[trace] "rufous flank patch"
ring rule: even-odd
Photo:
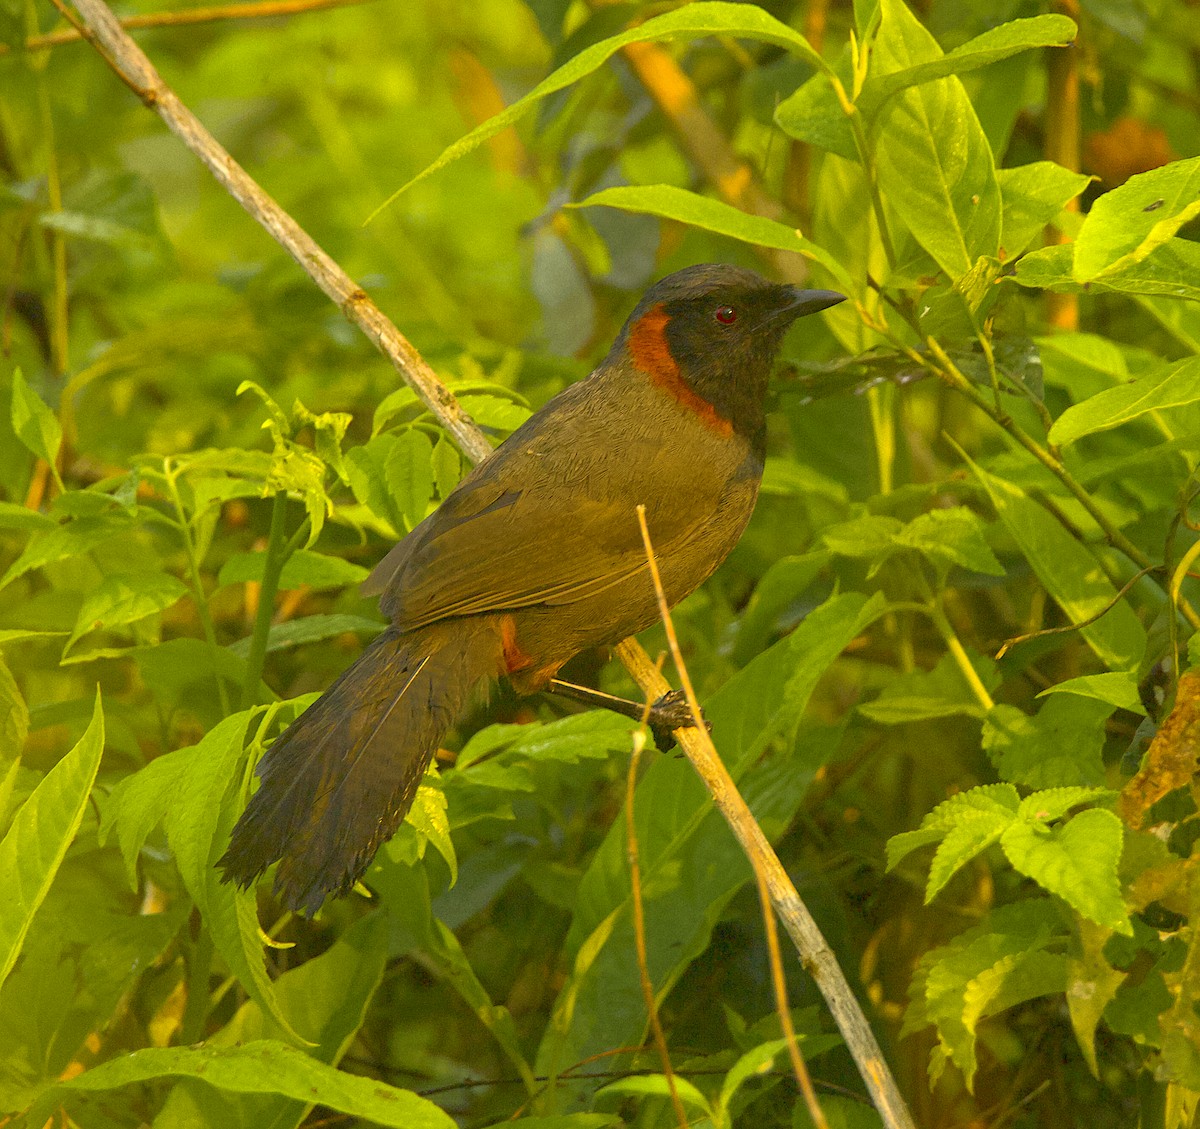
[[[717,413],[715,407],[687,385],[671,352],[665,331],[670,319],[662,303],[657,303],[645,312],[632,328],[627,339],[627,346],[635,367],[650,378],[653,383],[698,417],[705,426],[725,437],[733,433],[732,423]]]

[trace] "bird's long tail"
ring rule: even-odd
[[[485,620],[448,621],[405,633],[389,628],[272,744],[257,768],[261,783],[232,832],[230,846],[219,862],[225,880],[248,886],[274,862],[279,862],[274,888],[288,907],[313,913],[327,895],[345,893],[364,872],[381,844],[392,836],[411,805],[422,776],[442,737],[458,718],[475,686],[498,671],[502,647],[498,634]]]

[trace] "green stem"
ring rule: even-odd
[[[177,472],[168,458],[164,463],[165,478],[178,519],[178,525],[188,563],[188,574],[197,611],[208,643],[214,648],[218,647],[215,628],[200,574],[200,564],[190,522],[185,512],[177,483]],[[222,676],[218,672],[215,676],[223,717],[231,713],[230,699]]]
[[[254,626],[243,685],[241,706],[245,710],[256,701],[262,676],[278,585],[284,565],[294,549],[293,542],[284,542],[287,496],[285,490],[274,494],[267,548]]]
[[[928,607],[929,616],[943,639],[949,652],[975,695],[985,710],[990,711],[995,704],[939,603],[933,598]]]

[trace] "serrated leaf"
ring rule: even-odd
[[[1142,375],[1132,381],[1099,392],[1083,402],[1069,407],[1056,420],[1049,433],[1051,443],[1065,445],[1087,435],[1121,426],[1150,412],[1180,407],[1200,401],[1200,357],[1193,357]]]
[[[620,186],[603,189],[578,203],[576,207],[609,206],[628,211],[651,214],[689,224],[696,227],[758,246],[769,247],[800,254],[822,265],[845,287],[852,290],[851,281],[842,266],[820,246],[805,238],[799,230],[765,217],[749,214],[721,201],[673,186],[660,184],[648,186]]]
[[[1118,708],[1145,715],[1146,709],[1142,703],[1135,678],[1130,672],[1106,672],[1097,674],[1080,676],[1063,681],[1041,692],[1039,698],[1058,693],[1064,693],[1096,699]],[[1191,639],[1200,639],[1196,634]]]
[[[462,458],[456,447],[443,436],[434,446],[431,462],[434,480],[438,496],[444,500],[462,478]]]
[[[1083,916],[1101,925],[1130,936],[1133,930],[1126,911],[1117,872],[1123,841],[1123,826],[1115,813],[1099,809],[1088,809],[1063,824],[1050,829],[1039,823],[1021,821],[1013,823],[1001,838],[1001,846],[1013,867],[1064,900]]]
[[[1100,784],[1104,778],[1102,755],[1106,722],[1112,711],[1111,705],[1093,699],[1062,695],[1049,698],[1034,717],[1008,704],[997,705],[988,714],[984,724],[983,746],[1000,776],[1007,780],[1034,788],[1087,787]]]
[[[188,589],[178,578],[166,573],[109,573],[85,599],[77,617],[73,630],[64,647],[64,656],[82,636],[94,630],[108,630],[130,624],[169,607],[188,594]]]
[[[936,851],[931,866],[925,894],[925,903],[928,905],[960,869],[998,840],[1012,823],[1014,817],[1006,814],[982,812],[972,818],[964,819],[948,831]]]
[[[542,99],[592,73],[623,47],[631,43],[713,34],[749,38],[779,46],[823,69],[826,65],[801,34],[753,5],[724,2],[698,2],[647,20],[635,28],[607,38],[586,48],[560,67],[522,98],[445,149],[439,157],[390,197],[377,211],[389,205],[404,191],[477,147],[492,136],[515,123]]]
[[[953,281],[970,271],[981,257],[996,258],[1000,246],[1001,199],[990,146],[959,78],[951,76],[909,89],[888,102],[878,119],[875,144],[879,185],[886,198],[915,237]],[[941,49],[928,31],[901,0],[881,0],[882,22],[871,59],[872,77],[880,80],[924,64],[943,62]]]
[[[975,1044],[978,1020],[1000,1009],[1006,978],[1018,971],[1020,961],[1056,942],[1063,934],[1065,928],[1049,898],[1020,902],[994,909],[983,924],[967,931],[948,944],[926,955],[911,988],[912,1001],[905,1018],[902,1036],[919,1029],[926,1023],[935,1025],[941,1051],[930,1060],[930,1079],[937,1079],[946,1060],[953,1061],[962,1072],[969,1088],[972,1084],[976,1067]]]
[[[432,445],[429,439],[423,432],[410,428],[397,435],[386,457],[383,467],[384,479],[393,505],[399,509],[408,528],[412,528],[424,518],[433,494]]]
[[[526,405],[516,402],[510,398],[492,395],[466,394],[459,397],[460,404],[470,417],[481,427],[505,431],[515,430],[531,416],[532,412]]]
[[[97,688],[91,721],[77,744],[42,779],[16,813],[0,845],[0,890],[4,891],[5,911],[0,917],[0,985],[6,979],[16,961],[35,913],[42,903],[80,825],[100,763],[105,741],[101,697]]]
[[[871,558],[888,553],[904,524],[897,519],[886,515],[872,515],[868,514],[835,525],[822,532],[822,540],[830,550],[844,556],[859,558]]]
[[[56,1082],[40,1097],[30,1114],[31,1123],[41,1124],[57,1104],[73,1095],[90,1092],[105,1092],[163,1077],[192,1077],[224,1091],[241,1094],[276,1094],[310,1103],[317,1102],[338,1112],[396,1129],[454,1129],[454,1121],[435,1105],[415,1094],[374,1079],[345,1073],[280,1042],[260,1040],[237,1047],[149,1047],[109,1060],[65,1082]]]
[[[1097,787],[1062,787],[1039,790],[1022,799],[1017,816],[1028,821],[1048,823],[1061,818],[1072,808],[1082,803],[1095,802],[1103,798],[1115,798],[1116,794],[1106,789]]]
[[[457,856],[450,833],[446,796],[441,789],[422,784],[418,788],[414,801],[406,818],[428,843],[432,843],[449,867],[451,887],[456,883],[458,872]]]
[[[919,516],[904,527],[896,536],[897,544],[916,549],[932,559],[940,559],[986,575],[1002,576],[1006,572],[984,539],[982,520],[971,510],[961,506],[932,510]]]
[[[12,377],[11,426],[18,439],[35,455],[54,465],[61,445],[62,432],[58,419],[29,386],[20,368],[16,368]]]
[[[1200,214],[1200,157],[1192,157],[1129,177],[1124,184],[1100,196],[1092,205],[1075,242],[1073,278],[1081,283],[1120,274],[1124,269],[1140,262],[1169,241],[1186,222]]]

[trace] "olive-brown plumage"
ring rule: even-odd
[[[601,365],[588,377],[552,399],[458,485],[441,506],[390,551],[363,585],[393,623],[318,700],[276,740],[257,767],[261,783],[235,828],[221,865],[226,879],[247,885],[278,861],[275,887],[287,906],[313,912],[328,894],[349,890],[402,820],[438,743],[481,682],[506,675],[523,694],[540,690],[567,660],[585,648],[617,642],[656,621],[657,610],[635,509],[644,504],[668,602],[674,605],[706,580],[737,542],[753,510],[763,467],[766,384],[782,338],[792,320],[842,301],[842,295],[772,284],[747,269],[708,264],[679,271],[653,286],[634,310]]]

